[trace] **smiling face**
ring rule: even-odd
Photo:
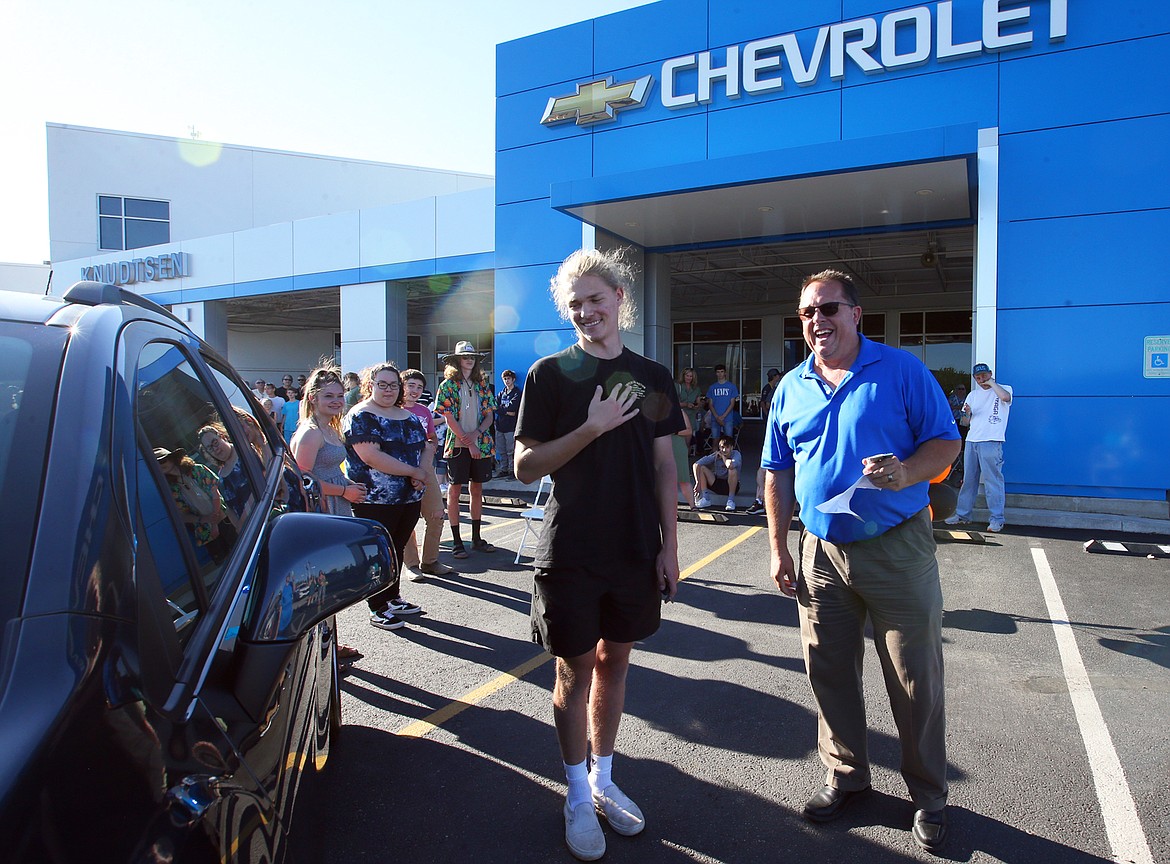
[[[401,382],[399,376],[392,369],[384,369],[379,371],[373,380],[371,398],[374,403],[381,408],[388,409],[396,406],[399,402]]]
[[[340,416],[345,408],[344,389],[339,382],[331,382],[323,385],[310,399],[315,413],[326,418]]]
[[[423,383],[416,378],[410,378],[403,382],[403,402],[404,406],[409,407],[415,405],[421,397],[425,388]]]
[[[620,350],[619,312],[625,292],[620,288],[614,288],[597,276],[585,275],[575,281],[566,296],[571,322],[578,334],[578,343],[587,350],[591,347],[613,350],[615,346]]]
[[[811,318],[802,318],[803,336],[820,364],[831,368],[849,368],[861,345],[857,327],[862,313],[860,306],[851,306],[844,288],[835,281],[813,281],[802,291],[799,303],[801,309],[833,302],[840,304],[835,315],[829,317],[822,309],[818,309]]]

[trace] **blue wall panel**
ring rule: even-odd
[[[693,115],[669,121],[598,132],[594,136],[594,174],[601,175],[640,170],[647,167],[701,161],[707,157],[707,120],[705,115]]]
[[[712,2],[710,17],[710,44],[717,46],[740,43],[798,31],[840,21],[841,7],[840,0],[804,0],[782,3],[775,0],[740,0],[734,3]]]
[[[1159,0],[1118,0],[1091,2],[1068,1],[1068,36],[1063,44],[1064,48],[1077,48],[1153,35],[1170,33],[1170,4]]]
[[[595,69],[604,70],[657,61],[698,51],[706,47],[707,29],[707,0],[670,0],[665,2],[635,8],[596,19]]]
[[[1153,117],[1000,137],[1000,221],[1166,207],[1170,165],[1170,114]]]
[[[503,204],[548,197],[550,184],[592,174],[593,165],[592,138],[586,134],[554,141],[543,144],[498,151],[496,159],[496,202]]]
[[[838,141],[840,137],[841,103],[839,91],[833,91],[785,99],[746,104],[733,109],[713,111],[708,115],[709,137],[708,149],[710,158],[716,158]]]
[[[999,131],[1006,133],[1126,118],[1170,111],[1170,36],[1160,36],[1097,47],[1005,61],[1000,65],[1002,90]]]
[[[534,201],[498,206],[496,210],[496,264],[498,268],[562,261],[570,252],[581,247],[582,223],[577,219],[552,210],[546,198]]]
[[[1021,395],[1013,404],[1005,447],[1005,477],[1009,494],[1017,484],[1034,487],[1028,490],[1047,494],[1163,500],[1170,485],[1170,448],[1166,448],[1164,430],[1170,427],[1170,398],[1133,399],[1110,397],[1033,398]]]
[[[1090,306],[1146,302],[1152,297],[1150,278],[1135,278],[1128,263],[1145,250],[1164,248],[1170,233],[1170,209],[1159,210],[1019,222],[1001,225],[999,237],[999,273],[998,300],[1000,308],[1079,305]],[[1170,287],[1163,293],[1170,300]]]
[[[496,96],[502,96],[527,90],[545,85],[588,76],[593,73],[593,54],[594,26],[592,21],[586,21],[498,45],[496,53]]]
[[[495,278],[495,300],[497,312],[497,332],[551,329],[556,329],[564,325],[549,297],[549,284],[559,265],[559,259],[557,263],[524,267],[513,267],[497,270]],[[502,307],[510,311],[501,314]]]
[[[995,126],[997,121],[997,64],[984,64],[962,68],[952,67],[950,71],[910,77],[881,77],[864,86],[846,87],[842,94],[842,133],[844,138],[866,137],[904,131],[913,128],[925,128],[973,123],[982,127]]]
[[[1022,394],[1060,398],[1094,396],[1150,397],[1152,403],[1170,397],[1170,378],[1147,378],[1143,377],[1144,336],[1170,335],[1170,295],[1164,301],[1132,305],[1001,310],[998,315],[997,349],[1003,380],[1009,384],[1026,376],[1027,387],[1020,390]],[[1084,425],[1095,427],[1115,419],[1104,416],[1083,418]],[[1165,450],[1166,435],[1160,434]]]
[[[511,333],[496,333],[494,345],[494,361],[497,369],[509,368],[517,372],[522,386],[526,375],[532,364],[541,357],[560,351],[577,341],[575,333],[567,324],[565,328],[555,328],[542,331],[531,331]]]

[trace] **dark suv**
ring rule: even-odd
[[[341,722],[334,613],[386,586],[395,562],[385,532],[373,522],[316,513],[313,483],[303,483],[278,432],[227,363],[166,310],[127,291],[95,283],[77,283],[62,299],[0,292],[0,618],[0,856],[6,861],[277,861],[304,858],[313,845],[292,818],[294,798],[307,794]]]

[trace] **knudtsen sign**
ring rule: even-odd
[[[123,261],[102,263],[81,268],[83,279],[119,285],[174,279],[191,275],[191,261],[189,253],[167,253],[162,255]]]

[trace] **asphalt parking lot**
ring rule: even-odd
[[[947,538],[939,547],[945,602],[951,837],[943,858],[956,861],[1011,862],[1170,861],[1170,807],[1163,792],[1170,763],[1170,642],[1170,559],[1086,554],[1081,544],[1091,536],[1067,531],[1034,532],[1010,528],[979,543]],[[636,649],[613,776],[646,812],[647,830],[634,839],[608,834],[607,862],[892,861],[928,859],[907,833],[913,810],[898,771],[899,747],[872,647],[865,661],[874,791],[830,825],[812,826],[799,813],[824,776],[816,751],[815,714],[801,659],[796,609],[770,582],[764,520],[739,513],[724,523],[681,523],[680,562],[685,578],[659,632]],[[493,555],[471,553],[456,577],[404,584],[404,594],[427,609],[393,634],[369,627],[363,603],[340,616],[341,639],[364,652],[343,682],[345,729],[328,763],[329,805],[310,829],[323,835],[329,861],[569,861],[560,812],[564,787],[549,705],[553,663],[528,637],[529,567],[511,563],[524,526],[516,508],[486,508],[484,536],[501,548]]]

